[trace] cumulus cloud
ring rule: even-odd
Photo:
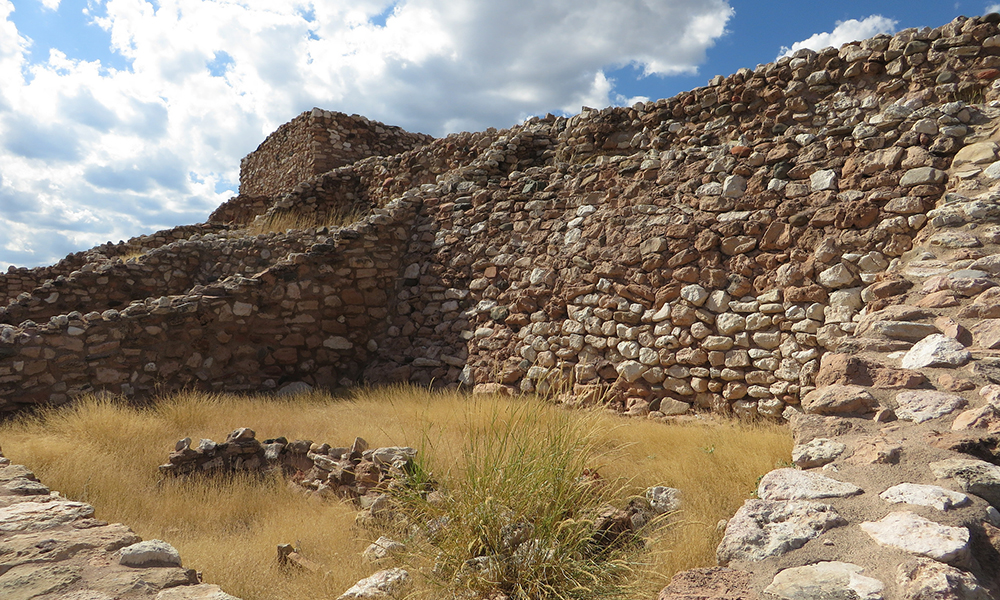
[[[838,48],[846,43],[869,38],[880,33],[894,33],[898,21],[878,15],[872,15],[861,20],[852,19],[844,21],[838,21],[833,31],[815,34],[804,40],[795,43],[790,47],[782,46],[778,58],[791,55],[798,50],[805,48],[817,51],[827,47],[833,47]]]
[[[100,27],[120,68],[67,54],[68,48],[43,47],[19,34],[12,0],[0,0],[0,215],[0,265],[52,263],[68,250],[202,219],[235,190],[240,157],[252,151],[272,129],[312,106],[353,113],[433,135],[511,125],[528,116],[640,100],[621,96],[605,72],[633,64],[646,75],[693,74],[734,13],[727,0],[507,0],[271,0],[265,3],[213,0],[89,0],[79,19],[82,27]],[[79,10],[52,0],[39,0],[49,10]]]
[[[994,3],[986,6],[984,10],[984,14],[996,13],[1000,12],[1000,4]]]

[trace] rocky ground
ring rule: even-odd
[[[87,504],[68,500],[44,486],[29,469],[0,456],[0,598],[8,600],[115,600],[119,598],[169,600],[239,600],[214,585],[201,583],[199,572],[183,566],[177,551],[161,540],[144,541],[125,525],[107,523],[93,518],[94,508]]]

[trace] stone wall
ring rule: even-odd
[[[81,394],[99,390],[130,396],[193,388],[209,390],[246,391],[273,389],[290,380],[328,387],[356,380],[378,348],[372,338],[385,326],[387,294],[398,276],[400,244],[408,237],[414,204],[401,198],[365,221],[319,238],[304,253],[293,253],[250,278],[237,275],[206,286],[194,286],[187,294],[139,299],[123,308],[61,315],[39,324],[32,322],[0,328],[0,412],[14,411],[32,404],[62,404]]]
[[[240,195],[246,197],[276,197],[288,192],[299,182],[370,156],[391,156],[425,145],[433,139],[429,136],[407,132],[397,127],[388,126],[357,115],[347,115],[313,108],[278,128],[257,149],[242,160],[240,175]]]

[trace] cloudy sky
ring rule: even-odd
[[[533,114],[578,112],[582,105],[597,107],[665,97],[702,85],[713,76],[771,61],[793,48],[818,48],[915,26],[938,26],[961,14],[974,15],[998,8],[982,1],[910,0],[169,0],[0,0],[0,267],[49,265],[70,252],[178,225],[204,221],[213,208],[237,192],[239,159],[251,151],[278,125],[315,106],[352,113],[438,136],[457,131],[510,126]]]

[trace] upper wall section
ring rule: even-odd
[[[296,184],[320,174],[371,156],[387,156],[399,154],[425,145],[433,140],[432,136],[408,132],[398,127],[385,125],[358,115],[348,115],[314,108],[278,128],[254,151],[241,161],[240,196],[246,198],[279,196],[292,190]]]

